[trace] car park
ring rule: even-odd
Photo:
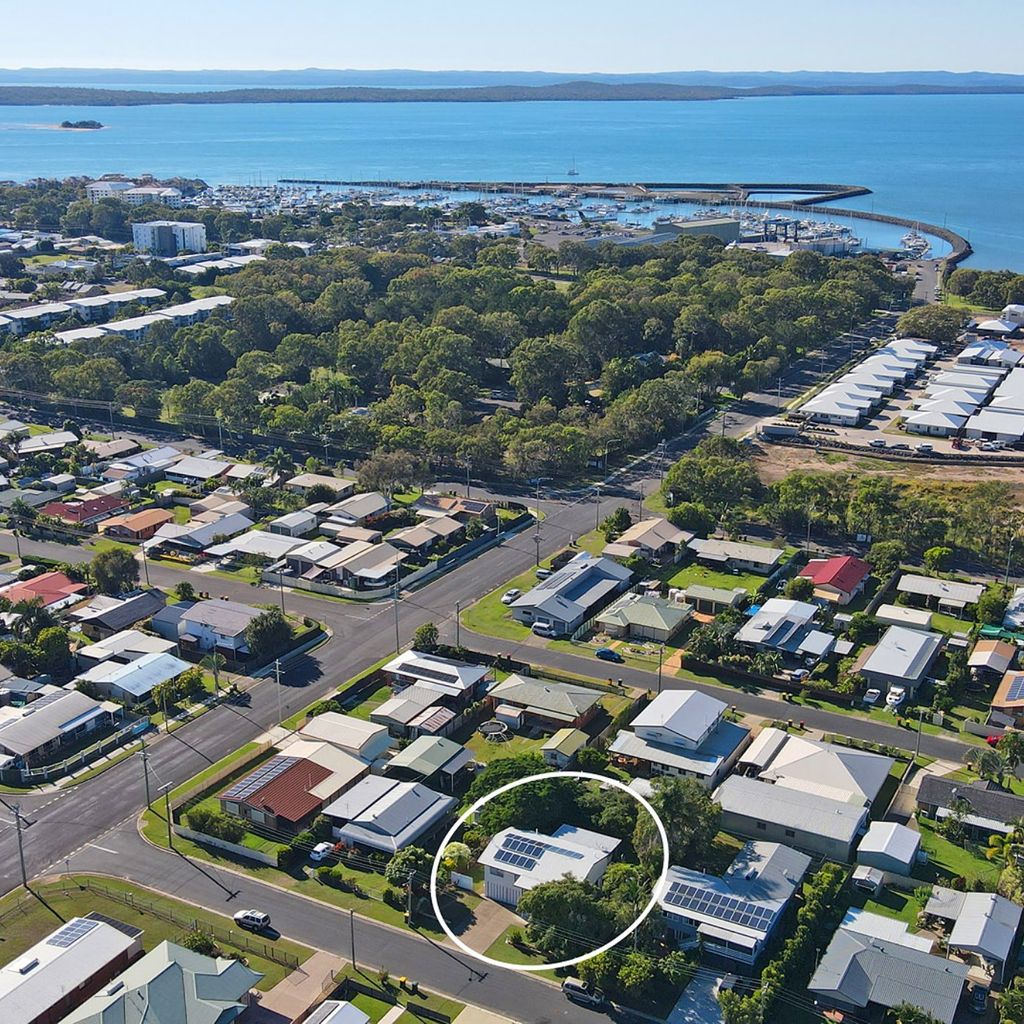
[[[522,595],[522,591],[516,588],[512,588],[506,591],[505,591],[501,598],[501,603],[505,605],[510,605]]]
[[[535,635],[548,638],[555,637],[557,633],[552,623],[546,620],[537,620],[532,624],[531,629]]]
[[[934,446],[929,443],[923,443],[916,445],[916,451],[923,453],[929,453],[934,451]]]
[[[892,686],[886,696],[886,706],[894,710],[900,707],[906,701],[906,689],[902,686]]]
[[[621,664],[624,660],[623,656],[617,651],[611,648],[605,647],[595,650],[595,657],[602,660]]]
[[[909,450],[911,446],[907,443],[903,442],[894,443],[891,447],[895,450]]]
[[[863,703],[868,706],[874,706],[881,700],[881,691],[877,688],[870,688],[865,693],[863,697]]]
[[[236,912],[233,916],[234,923],[243,929],[255,932],[259,932],[264,930],[270,926],[271,920],[270,916],[263,912],[253,909],[249,909]]]

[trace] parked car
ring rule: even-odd
[[[586,1006],[601,1007],[605,1005],[606,998],[601,990],[593,987],[576,977],[567,977],[562,983],[561,988],[564,995],[572,1001]]]
[[[991,735],[986,737],[985,736],[986,743],[992,747],[996,747],[1003,736],[995,735]]]
[[[973,1013],[980,1016],[986,1014],[989,993],[987,988],[976,983],[971,990],[970,995],[969,1009]]]
[[[532,624],[531,629],[535,635],[545,637],[555,637],[557,634],[555,628],[551,622],[544,620],[537,620]]]
[[[929,453],[934,451],[934,446],[929,443],[921,443],[916,446],[916,451],[923,453]]]
[[[595,650],[595,657],[602,660],[621,664],[624,660],[623,656],[617,651],[611,648],[605,647]]]
[[[889,708],[894,710],[900,707],[906,701],[906,689],[902,686],[892,686],[889,690],[886,696],[886,704]]]
[[[868,706],[873,706],[877,704],[881,698],[881,691],[877,688],[870,688],[865,693],[863,697],[864,704]]]
[[[987,441],[979,444],[978,448],[982,451],[993,452],[1001,450],[1001,446],[996,442],[991,442]]]
[[[549,568],[540,567],[535,570],[536,579],[543,580],[549,577],[553,574],[553,570]]]
[[[501,598],[501,603],[505,605],[510,605],[522,595],[522,591],[516,588],[512,588],[506,591],[505,591]]]
[[[259,932],[264,930],[270,926],[271,920],[270,916],[262,911],[251,909],[236,912],[233,916],[234,923],[243,929],[255,932]]]
[[[309,859],[314,862],[321,862],[331,854],[334,849],[334,845],[329,842],[319,842],[310,853]]]
[[[907,443],[903,442],[895,443],[891,446],[894,450],[909,450],[911,446]]]
[[[887,442],[883,439],[878,438],[870,441],[868,446],[875,448],[883,448],[887,447]]]

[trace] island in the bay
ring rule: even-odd
[[[80,130],[93,130],[102,129],[104,126],[100,121],[87,119],[75,121],[65,120],[61,122],[59,126],[61,129]]]

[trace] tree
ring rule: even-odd
[[[976,607],[977,620],[982,624],[1001,625],[1005,615],[1008,601],[1003,587],[991,586],[981,595]]]
[[[388,863],[385,869],[385,879],[390,884],[404,889],[408,885],[410,875],[412,875],[412,883],[415,890],[421,891],[428,888],[433,858],[426,850],[416,846],[408,846],[398,851]]]
[[[244,635],[248,646],[254,657],[261,659],[267,659],[278,654],[291,638],[293,634],[292,628],[279,608],[271,608],[261,613],[246,626]]]
[[[274,450],[264,461],[267,468],[276,478],[278,483],[282,483],[295,473],[295,463],[293,458],[280,447]]]
[[[884,579],[890,576],[899,569],[907,554],[906,547],[902,542],[895,540],[881,541],[873,543],[867,553],[866,560],[871,567],[873,574],[880,578]]]
[[[215,694],[218,694],[220,689],[220,673],[226,662],[226,658],[217,652],[212,653],[202,658],[200,663],[201,667],[209,671],[213,675]]]
[[[997,750],[1003,758],[1008,772],[1014,775],[1019,766],[1024,763],[1024,733],[1011,729],[1004,733],[995,746]]]
[[[1006,762],[1002,755],[994,748],[986,745],[970,749],[964,756],[964,763],[973,770],[982,778],[991,778],[1001,785],[1007,768]]]
[[[617,980],[623,991],[634,994],[640,994],[649,988],[653,983],[657,974],[655,962],[651,957],[644,953],[634,951],[626,954],[617,976]]]
[[[371,458],[356,464],[359,487],[364,490],[379,491],[389,498],[397,492],[411,490],[425,475],[423,468],[410,452],[400,451],[377,453]]]
[[[614,937],[618,930],[618,923],[610,905],[600,899],[599,891],[591,883],[567,877],[561,880],[543,883],[524,893],[516,909],[527,921],[527,936],[532,945],[554,959],[570,958],[592,950]]]
[[[194,602],[197,598],[196,592],[192,583],[187,580],[182,580],[175,585],[174,589],[174,593],[177,600],[183,602]]]
[[[1016,977],[1013,982],[1003,993],[999,1002],[1000,1024],[1024,1024],[1024,978]]]
[[[932,573],[936,573],[945,569],[948,565],[953,553],[952,549],[946,546],[934,546],[924,551],[924,563],[927,570]]]
[[[696,864],[709,848],[719,829],[722,809],[712,799],[708,791],[692,778],[664,777],[654,780],[650,802],[665,827],[669,842],[670,863],[680,865]],[[633,839],[634,848],[640,861],[649,872],[656,876],[661,868],[663,852],[660,836],[650,815],[641,812],[637,818]]]
[[[115,596],[134,588],[140,579],[139,566],[133,554],[124,548],[117,547],[100,551],[93,559],[91,565],[92,574],[98,590],[103,594]]]
[[[619,506],[601,523],[600,529],[606,541],[612,541],[628,529],[633,523],[627,507]]]
[[[462,872],[468,871],[472,860],[472,852],[469,846],[461,842],[454,841],[449,843],[444,850],[443,859],[450,870]]]
[[[911,310],[901,316],[897,324],[898,336],[924,338],[943,346],[953,345],[964,321],[964,314],[949,306],[939,305],[926,305]]]
[[[412,645],[415,650],[432,653],[437,650],[439,642],[439,632],[437,626],[432,622],[426,622],[421,625],[414,631]]]
[[[786,597],[797,601],[808,602],[813,598],[814,592],[814,585],[812,580],[808,577],[798,575],[789,580],[785,589],[785,593]]]
[[[180,945],[189,950],[198,954],[211,957],[216,956],[219,951],[215,941],[209,933],[196,928],[185,933],[177,940]]]
[[[890,1010],[887,1019],[892,1024],[942,1024],[939,1020],[917,1006],[907,1002],[902,1002]]]

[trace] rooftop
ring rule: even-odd
[[[515,875],[514,885],[519,889],[528,890],[543,883],[558,880],[566,874],[584,881],[619,845],[620,839],[563,826],[552,836],[524,829],[508,828],[496,833],[477,859],[479,864]]]

